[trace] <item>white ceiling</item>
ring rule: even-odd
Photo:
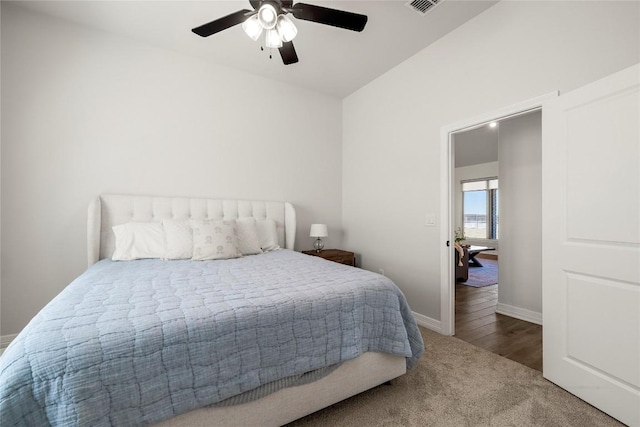
[[[499,135],[499,124],[494,129],[486,125],[464,132],[454,134],[455,167],[462,167],[498,161]]]
[[[223,0],[219,1],[20,1],[21,5],[33,10],[205,59],[218,64],[342,98],[350,94],[496,3],[496,1],[470,0],[445,0],[425,16],[421,16],[405,5],[406,0],[390,0],[380,1],[360,0],[342,1],[302,0],[307,3],[364,14],[369,17],[366,28],[360,33],[294,19],[299,31],[294,43],[300,63],[284,66],[277,51],[273,49],[273,59],[269,60],[267,52],[260,52],[260,43],[250,40],[239,25],[207,38],[202,38],[192,33],[190,29],[241,9],[252,9],[248,0]]]

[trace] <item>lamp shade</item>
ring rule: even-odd
[[[278,15],[273,5],[267,3],[262,5],[257,13],[258,19],[263,28],[268,29],[273,29],[276,24]]]
[[[266,32],[265,39],[265,43],[266,47],[271,48],[278,48],[282,47],[283,43],[281,38],[276,29],[267,29]]]
[[[294,39],[297,34],[297,29],[291,19],[283,14],[278,16],[276,25],[276,29],[283,42],[288,42]]]
[[[263,28],[258,19],[257,15],[254,15],[249,18],[242,24],[242,28],[249,37],[255,41],[257,41],[263,31]]]
[[[310,237],[326,237],[328,236],[328,232],[327,225],[325,224],[312,224],[310,230]]]

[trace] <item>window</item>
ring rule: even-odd
[[[498,178],[484,178],[479,180],[462,181],[463,201],[463,230],[467,239],[498,239],[499,233],[499,212],[498,205],[499,199]]]

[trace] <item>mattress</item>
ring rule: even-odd
[[[0,361],[0,421],[2,425],[141,425],[161,421],[197,408],[209,406],[280,380],[342,363],[366,352],[382,352],[406,357],[407,367],[411,369],[423,352],[422,339],[404,296],[390,280],[380,275],[287,250],[230,260],[205,262],[146,260],[127,262],[99,261],[73,282],[39,313],[8,347]]]

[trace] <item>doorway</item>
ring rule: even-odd
[[[513,117],[500,119],[472,129],[452,133],[453,150],[452,193],[455,243],[453,260],[455,306],[455,337],[535,369],[542,371],[542,329],[540,324],[542,299],[541,262],[541,111],[535,110]],[[525,311],[533,313],[526,317],[519,315]]]
[[[547,94],[511,105],[474,117],[465,119],[443,127],[441,131],[441,183],[441,210],[440,214],[441,222],[440,235],[442,244],[441,249],[441,293],[441,313],[440,332],[445,335],[453,335],[455,328],[453,261],[453,247],[455,218],[454,217],[454,207],[452,198],[454,158],[453,145],[452,141],[454,133],[474,129],[494,121],[517,116],[541,109],[544,103],[558,96],[558,91]]]
[[[498,122],[537,111],[542,111],[543,104],[558,96],[558,91],[541,96],[492,111],[473,118],[466,119],[441,128],[441,180],[443,184],[441,188],[441,216],[442,220],[441,237],[443,244],[441,251],[441,319],[441,332],[446,335],[455,335],[455,301],[454,250],[453,246],[455,226],[455,206],[453,197],[455,160],[454,145],[454,134],[475,129],[484,126],[494,121]],[[537,311],[525,308],[518,300],[513,303],[499,301],[496,304],[496,314],[541,325],[542,319],[541,306]],[[512,257],[521,251],[503,248],[504,232],[500,237],[500,248],[503,253],[498,255],[500,259],[499,282],[505,280],[502,276],[510,271],[504,266],[510,264],[505,262],[505,256],[510,253]],[[506,230],[504,212],[500,219],[502,231]],[[508,290],[503,286],[501,297],[509,294]],[[505,189],[504,179],[501,188],[501,194]],[[519,280],[508,280],[512,283],[519,283]],[[527,168],[515,168],[514,170],[523,170]]]

